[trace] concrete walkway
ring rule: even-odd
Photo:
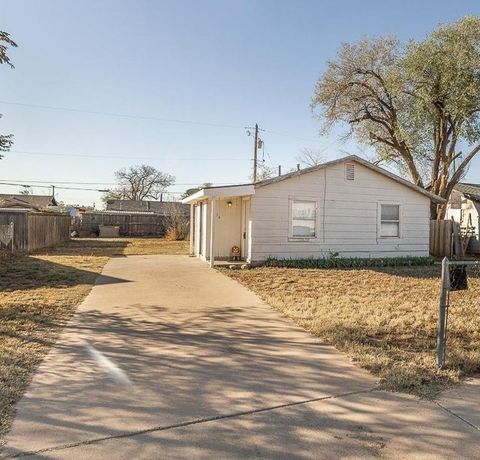
[[[480,458],[480,433],[477,420],[468,421],[468,412],[462,412],[461,397],[449,408],[450,401],[441,401],[442,406],[403,395],[378,391],[374,378],[350,363],[344,355],[318,341],[286,320],[242,286],[196,260],[181,256],[135,256],[111,259],[95,287],[79,309],[78,313],[40,367],[24,397],[18,405],[18,413],[3,454],[52,459],[241,458],[363,458],[375,456],[394,458]]]

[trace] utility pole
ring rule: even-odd
[[[256,122],[255,126],[254,141],[254,151],[253,170],[253,183],[257,183],[257,164],[258,160],[257,159],[258,139],[258,125]]]
[[[254,127],[255,128],[249,127],[245,127],[248,136],[252,136],[252,131],[253,129],[254,143],[253,172],[253,183],[257,183],[258,171],[258,147],[262,148],[263,142],[259,137],[259,131],[264,131],[258,126],[257,122]]]

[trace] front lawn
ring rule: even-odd
[[[383,388],[409,392],[432,399],[443,389],[464,377],[480,371],[480,277],[470,278],[469,290],[451,293],[451,305],[449,315],[447,347],[447,369],[437,370],[435,363],[435,356],[440,268],[436,266],[362,269],[322,269],[262,268],[247,270],[224,270],[226,274],[248,287],[275,308],[315,335],[348,354],[356,363],[379,377]]]
[[[171,241],[155,238],[120,238],[118,239],[77,239],[53,249],[43,251],[33,255],[18,255],[0,254],[0,437],[6,433],[10,423],[14,405],[24,392],[34,371],[65,324],[71,317],[77,306],[89,292],[97,276],[111,256],[142,254],[187,254],[188,242],[182,241]]]

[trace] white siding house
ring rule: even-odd
[[[472,253],[480,254],[480,184],[459,183],[455,187],[447,204],[446,219],[453,219],[460,224],[462,231],[471,236],[468,250]]]
[[[429,254],[430,201],[442,203],[443,199],[395,175],[356,156],[349,156],[344,158],[253,184],[223,187],[211,187],[202,189],[184,200],[192,206],[191,254],[210,261],[212,266],[215,259],[229,259],[232,255],[232,246],[240,247],[242,259],[248,262],[260,262],[270,257],[295,259],[327,257],[333,254],[343,257],[368,257],[425,256]]]

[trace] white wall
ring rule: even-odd
[[[215,227],[215,248],[214,257],[219,258],[231,257],[231,249],[233,245],[240,247],[241,243],[242,230],[241,225],[242,221],[241,220],[242,203],[241,198],[237,197],[235,198],[217,199],[215,205],[215,214],[216,218]],[[229,201],[233,204],[230,208],[228,205]]]
[[[231,255],[231,248],[235,245],[241,247],[242,227],[242,221],[241,217],[242,209],[242,201],[241,197],[235,197],[231,198],[226,198],[216,199],[214,213],[215,211],[214,252],[214,258],[229,258]],[[204,240],[205,249],[204,258],[209,260],[210,254],[211,207],[212,203],[210,198],[196,204],[194,208],[196,209],[194,226],[195,228],[195,253],[198,257],[200,228],[200,206],[202,206],[204,214],[202,231]],[[228,206],[229,200],[233,206]]]
[[[302,258],[327,256],[331,252],[347,257],[418,256],[425,256],[429,254],[429,238],[430,202],[429,198],[381,174],[377,173],[362,165],[355,163],[355,181],[345,180],[345,162],[327,168],[304,174],[262,187],[257,187],[251,203],[252,235],[252,261],[263,260],[270,256],[280,258]],[[318,201],[317,218],[317,234],[314,240],[296,241],[289,238],[290,227],[289,208],[291,199],[312,199]],[[378,237],[378,210],[380,202],[400,204],[401,214],[401,238],[386,239]]]

